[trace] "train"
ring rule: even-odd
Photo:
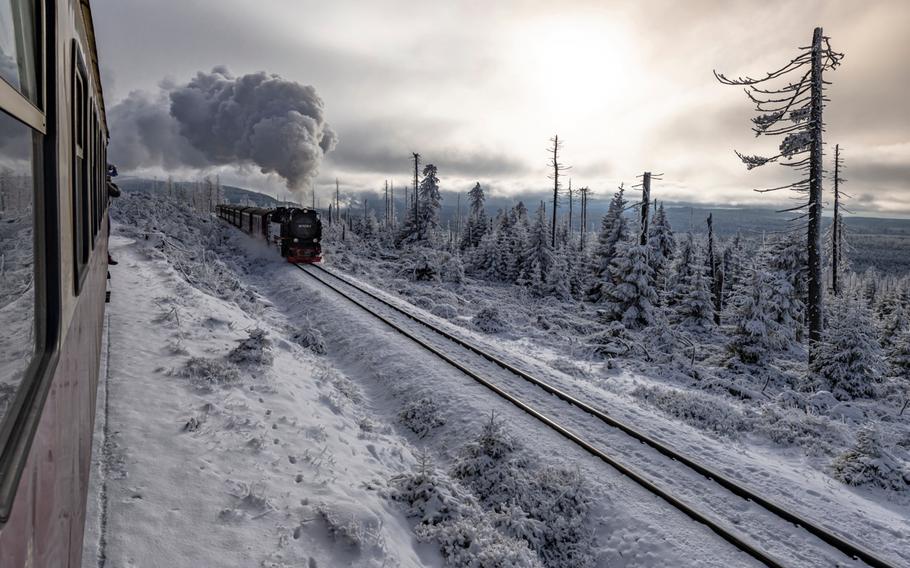
[[[90,4],[87,0],[34,0],[0,3],[0,199],[0,365],[0,567],[56,567],[81,565],[83,537],[108,280],[108,205],[115,188],[108,178],[107,149],[109,136]]]
[[[217,206],[216,210],[219,217],[241,230],[278,248],[282,257],[293,263],[317,263],[322,261],[321,241],[322,237],[322,225],[319,212],[312,208],[279,207],[271,209],[223,204]]]

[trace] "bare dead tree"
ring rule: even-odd
[[[583,251],[585,246],[587,223],[587,201],[590,190],[587,186],[579,189],[581,202],[580,223],[580,241],[579,248]]]
[[[820,27],[814,29],[812,45],[800,48],[800,53],[784,66],[759,78],[742,77],[731,79],[715,71],[714,75],[724,85],[743,86],[758,115],[751,119],[755,135],[780,135],[784,137],[779,146],[779,154],[769,157],[736,153],[749,170],[775,161],[803,173],[801,180],[779,187],[757,190],[763,192],[790,189],[807,198],[798,205],[784,211],[800,211],[799,219],[807,218],[808,287],[809,361],[814,357],[815,345],[821,339],[823,320],[823,295],[821,249],[822,186],[823,174],[823,106],[825,101],[824,88],[828,84],[823,77],[824,72],[836,68],[844,56],[832,50],[829,40]],[[787,83],[782,86],[773,86],[776,79]]]
[[[336,187],[335,202],[335,206],[336,222],[339,222],[341,220],[340,203],[340,198],[339,181],[337,176],[335,182]]]
[[[714,321],[716,325],[721,325],[721,315],[723,307],[723,286],[724,274],[719,268],[719,260],[716,254],[713,227],[713,214],[709,214],[707,219],[708,233],[708,257],[707,259],[711,284],[711,290],[714,307]]]
[[[420,153],[413,153],[414,165],[414,190],[413,209],[416,234],[420,234],[419,206],[418,205],[419,201],[418,190],[419,182],[418,178],[419,174],[419,167]]]
[[[567,234],[571,235],[572,230],[573,214],[573,194],[572,181],[570,177],[568,185],[567,191],[569,210],[568,217]]]
[[[833,177],[834,209],[831,231],[831,282],[832,292],[836,297],[840,292],[840,285],[839,278],[840,272],[843,267],[846,250],[843,222],[843,209],[842,198],[850,197],[840,189],[840,184],[847,181],[841,177],[843,169],[843,158],[841,157],[838,144],[835,148],[834,173]]]
[[[552,173],[548,175],[548,179],[552,179],[554,183],[553,190],[553,207],[551,229],[551,246],[555,248],[556,242],[557,213],[559,198],[559,193],[561,186],[560,177],[561,173],[572,167],[559,162],[559,154],[562,149],[563,143],[558,139],[558,135],[554,135],[550,140],[551,144],[547,151],[551,156],[548,166],[552,169]]]

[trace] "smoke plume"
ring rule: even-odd
[[[158,96],[136,91],[110,110],[112,161],[125,170],[147,167],[173,168],[183,166],[195,168],[223,165],[255,166],[264,174],[274,173],[282,177],[290,189],[299,189],[315,176],[325,154],[335,147],[338,137],[325,120],[324,104],[313,87],[286,80],[277,75],[262,72],[235,77],[224,67],[216,67],[209,73],[200,72],[185,85],[162,83]]]

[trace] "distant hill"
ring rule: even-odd
[[[280,203],[271,196],[256,191],[228,185],[222,185],[225,198],[228,203],[235,204],[244,204],[261,207],[275,207]],[[167,191],[167,181],[140,178],[122,177],[116,180],[118,186],[125,191],[137,193],[162,192]],[[173,182],[173,190],[178,192],[183,191],[192,191],[195,182]]]

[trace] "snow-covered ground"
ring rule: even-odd
[[[111,252],[121,264],[112,268],[105,369],[99,401],[92,500],[96,514],[89,520],[84,566],[98,566],[100,553],[108,566],[553,566],[750,566],[754,561],[712,533],[330,291],[237,230],[150,196],[125,196],[116,203]],[[415,304],[408,308],[498,353],[503,357],[774,498],[880,552],[910,564],[910,509],[900,492],[851,488],[833,480],[819,464],[827,452],[806,452],[807,444],[772,443],[764,426],[737,430],[735,424],[749,420],[748,409],[730,409],[714,432],[697,426],[658,394],[682,386],[637,365],[619,366],[596,359],[565,330],[585,324],[585,314],[564,314],[555,332],[525,314],[554,314],[562,308],[516,297],[514,286],[415,284],[360,259],[338,255],[335,264]],[[665,473],[645,450],[525,387],[512,385],[658,479]],[[737,510],[741,530],[762,545],[791,556],[803,537],[795,533],[791,542],[769,542],[774,533],[749,525],[754,510]],[[496,318],[470,319],[491,304],[526,318],[491,335]],[[686,409],[732,404],[697,392]],[[833,563],[808,552],[791,563],[822,566]]]

